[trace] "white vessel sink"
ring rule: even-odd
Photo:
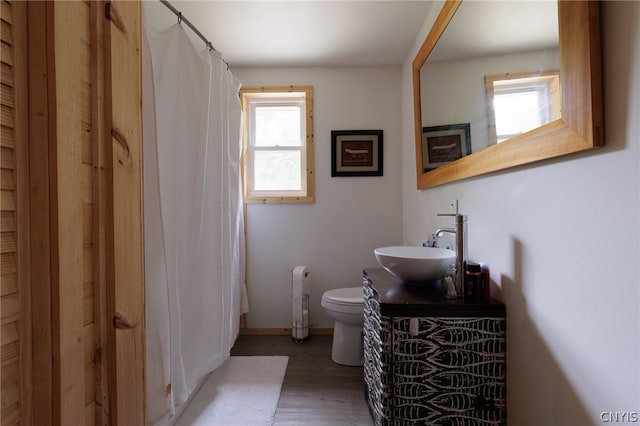
[[[455,251],[438,248],[417,246],[390,246],[375,249],[374,253],[378,262],[382,267],[393,275],[405,282],[430,282],[442,278],[445,274],[448,265],[455,264],[456,256]]]

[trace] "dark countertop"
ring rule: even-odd
[[[463,298],[449,299],[445,298],[442,286],[438,283],[426,283],[422,285],[407,285],[383,269],[379,268],[365,268],[362,273],[373,283],[373,288],[377,295],[382,315],[396,316],[451,317],[476,317],[480,316],[505,317],[505,304],[492,298],[490,302],[465,302]]]

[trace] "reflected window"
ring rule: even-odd
[[[543,74],[537,73],[520,74],[516,76],[508,74],[485,76],[489,103],[490,135],[493,143],[499,143],[551,122],[561,117],[559,72],[548,72]]]

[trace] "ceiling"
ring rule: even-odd
[[[556,1],[542,0],[540,1],[464,1],[447,27],[445,33],[429,56],[429,61],[451,60],[554,48],[558,49],[558,10]]]
[[[222,55],[226,62],[235,67],[248,66],[368,66],[401,64],[405,61],[434,1],[425,0],[357,1],[328,0],[320,1],[299,0],[295,1],[243,1],[203,1],[169,0],[174,7],[182,12],[183,16],[194,24]],[[143,14],[146,24],[159,31],[177,23],[177,17],[157,0],[146,0],[143,4]],[[188,28],[191,37],[198,39]]]

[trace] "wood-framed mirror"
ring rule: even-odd
[[[550,158],[604,146],[601,57],[600,44],[600,4],[596,1],[557,1],[559,53],[559,72],[561,88],[561,117],[539,127],[498,143],[490,145],[453,161],[448,161],[431,170],[423,162],[423,133],[436,127],[423,126],[423,104],[440,101],[421,96],[421,70],[451,21],[462,6],[462,0],[447,0],[413,61],[413,83],[417,189],[423,189]],[[481,102],[488,104],[486,96]]]

